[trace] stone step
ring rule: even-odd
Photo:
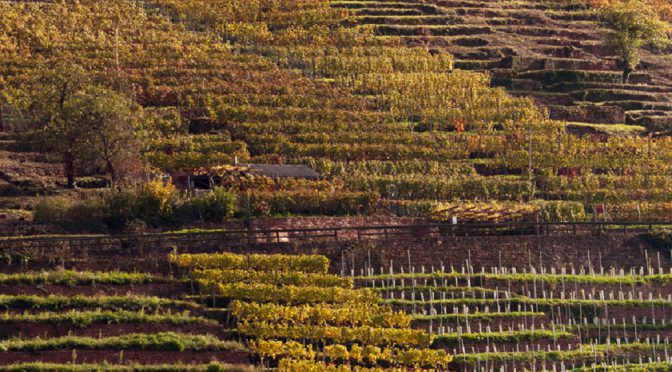
[[[623,101],[613,101],[603,102],[602,105],[616,106],[620,107],[627,112],[628,111],[651,110],[670,112],[672,112],[672,103],[655,102],[635,101],[621,100]]]
[[[529,91],[542,91],[543,87],[540,82],[534,80],[526,79],[519,79],[507,78],[493,77],[491,80],[491,85],[497,87],[503,87],[508,90]]]
[[[492,68],[501,67],[508,67],[505,61],[501,60],[454,60],[454,68],[464,70],[480,71],[487,70]]]
[[[635,119],[647,116],[668,116],[671,114],[669,111],[659,110],[629,110],[626,114],[627,117],[633,118]]]
[[[518,91],[510,90],[509,93],[515,96],[532,98],[538,105],[542,106],[559,105],[566,106],[573,105],[574,101],[572,97],[568,94],[560,93],[555,93],[540,91]]]
[[[424,48],[430,48],[441,49],[452,53],[457,47],[461,51],[469,50],[470,51],[489,46],[491,42],[483,37],[472,37],[456,36],[452,37],[448,36],[424,35],[409,35],[403,37],[404,43],[405,45],[414,46],[421,46]],[[465,60],[470,58],[461,58]],[[507,48],[499,48],[503,50]]]
[[[559,21],[555,21],[550,18],[543,12],[534,12],[504,11],[485,9],[452,9],[444,12],[444,16],[450,16],[457,23],[468,25],[479,26],[486,25],[499,26],[497,31],[511,33],[517,33],[522,36],[535,37],[543,36],[542,37],[554,36],[569,37],[577,41],[581,41],[586,34],[600,34],[607,31],[601,29],[598,25],[593,22],[587,21],[567,22]],[[602,40],[602,36],[598,37],[591,37],[590,40]],[[520,28],[521,32],[517,32],[516,28]],[[576,36],[583,37],[577,40]]]
[[[518,74],[518,78],[523,78],[537,80],[541,82],[545,85],[551,85],[563,82],[591,82],[614,83],[622,83],[622,73],[613,71],[597,71],[575,70],[536,70],[534,71],[526,71]],[[630,84],[649,84],[651,81],[651,76],[647,73],[633,73],[630,77]]]
[[[574,30],[558,28],[534,27],[530,26],[500,26],[494,28],[494,31],[515,35],[518,37],[525,36],[529,36],[555,38],[564,38],[583,41],[588,40],[601,40],[601,38],[593,32],[589,31]]]
[[[457,60],[500,60],[507,57],[511,57],[516,55],[514,50],[510,48],[489,48],[487,47],[475,49],[473,48],[460,48],[454,47],[451,49],[451,53]]]
[[[577,101],[603,102],[612,101],[636,101],[659,102],[663,102],[672,103],[672,96],[665,93],[653,93],[627,90],[609,89],[586,89],[567,93]]]
[[[491,26],[528,26],[538,24],[537,20],[529,18],[515,18],[498,17],[494,18],[487,18],[484,23]]]
[[[517,70],[522,70],[526,71],[533,70],[573,70],[596,71],[618,71],[615,61],[611,61],[592,59],[594,60],[566,58],[549,58],[527,57],[516,57],[513,62],[513,67]]]
[[[623,108],[616,106],[590,105],[572,106],[555,105],[551,106],[545,106],[549,113],[550,119],[572,122],[576,122],[580,121],[589,123],[600,124],[620,124],[626,122],[626,116]]]
[[[607,89],[624,90],[640,92],[659,93],[672,93],[672,87],[655,85],[637,84],[607,83],[591,82],[563,82],[546,86],[547,91],[568,93],[575,91],[590,89]]]
[[[628,124],[644,126],[648,131],[668,131],[672,129],[672,114],[668,115],[651,115],[635,117],[634,115],[633,117],[627,116],[627,122]]]
[[[547,24],[563,25],[573,27],[572,25],[578,25],[595,20],[595,16],[592,12],[580,11],[573,12],[561,11],[543,11],[531,9],[501,8],[487,6],[483,7],[445,7],[441,8],[444,14],[450,14],[468,16],[472,18],[503,18],[524,20],[530,22],[534,21],[536,25]]]
[[[469,26],[415,26],[393,25],[379,25],[374,27],[377,35],[388,36],[420,36],[468,36],[490,34],[494,31],[489,27]]]
[[[593,12],[581,10],[576,11],[554,12],[548,12],[548,17],[554,20],[570,22],[577,21],[593,21],[595,22],[599,20],[599,17]]]
[[[386,8],[376,8],[372,9],[366,8],[355,10],[355,15],[360,16],[419,16],[424,15],[422,11],[418,9],[408,9]]]
[[[647,130],[644,127],[636,125],[629,125],[621,123],[604,123],[606,124],[596,123],[568,122],[566,125],[566,129],[568,133],[578,136],[587,136],[585,135],[605,137],[605,139],[612,136],[625,136],[642,135]]]
[[[434,2],[435,4],[442,7],[449,8],[482,8],[486,7],[506,9],[515,9],[520,10],[524,9],[531,10],[551,10],[572,11],[583,10],[583,6],[579,4],[573,3],[546,2],[542,3],[536,2],[527,2],[513,1],[509,2],[505,1],[487,1],[455,0],[439,0]]]
[[[553,58],[581,59],[584,59],[592,57],[592,55],[579,48],[569,45],[567,46],[548,46],[535,48],[531,48],[533,52]]]
[[[463,19],[460,17],[438,15],[420,16],[390,16],[385,15],[381,16],[359,16],[356,18],[358,23],[372,25],[394,25],[417,26],[421,26],[426,25],[430,26],[437,25],[453,25],[465,23]]]
[[[419,11],[423,14],[439,14],[441,13],[439,8],[431,4],[426,4],[415,2],[411,2],[397,1],[393,2],[377,1],[335,1],[331,3],[331,7],[344,8],[356,10],[361,9],[387,9],[391,8],[396,9],[414,9]]]
[[[459,37],[461,38],[456,38],[451,41],[455,45],[463,47],[481,47],[486,46],[490,44],[489,41],[483,38],[477,37]]]

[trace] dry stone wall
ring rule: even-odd
[[[650,247],[643,235],[618,233],[596,235],[587,233],[578,234],[515,236],[459,236],[425,237],[419,234],[402,238],[325,241],[252,242],[248,243],[227,241],[223,238],[199,239],[195,235],[169,239],[142,237],[120,239],[115,237],[88,241],[62,241],[56,244],[42,244],[34,242],[25,242],[4,248],[0,257],[0,266],[4,272],[51,269],[60,267],[68,269],[89,270],[128,270],[168,272],[172,269],[167,263],[166,256],[171,252],[211,252],[230,251],[240,253],[305,253],[324,254],[332,259],[332,272],[351,274],[359,274],[367,268],[387,271],[391,264],[397,272],[403,267],[406,271],[411,265],[415,270],[439,268],[462,270],[462,267],[472,266],[475,271],[480,271],[482,266],[489,271],[491,267],[517,267],[520,271],[530,267],[592,269],[655,267],[667,267],[671,265],[669,252],[659,252]]]

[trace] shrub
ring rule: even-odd
[[[167,224],[173,222],[174,212],[174,208],[177,203],[178,197],[178,193],[176,188],[171,182],[165,183],[160,180],[153,180],[144,186],[137,194],[136,215],[138,218],[154,226]]]
[[[107,233],[106,216],[106,208],[103,200],[99,198],[85,200],[74,204],[65,211],[65,215],[60,225],[69,231],[76,231],[83,230],[96,233]]]
[[[172,185],[168,186],[158,186],[154,184],[137,191],[111,192],[101,197],[92,198],[74,202],[63,198],[53,198],[41,200],[36,206],[33,214],[35,222],[59,226],[68,231],[104,233],[110,231],[121,231],[136,222],[143,222],[153,225],[162,225],[172,221],[173,199]]]
[[[46,199],[42,199],[35,205],[33,213],[34,222],[46,224],[56,224],[63,219],[67,210],[72,204],[72,202],[64,198],[50,198]]]
[[[56,225],[68,231],[84,231],[100,233],[105,233],[107,230],[105,222],[105,217],[106,209],[101,199],[97,198],[77,202],[73,202],[63,198],[51,198],[42,200],[36,205],[33,216],[35,222],[39,223]]]
[[[125,192],[111,193],[105,199],[106,210],[105,223],[111,230],[121,230],[137,218],[137,193],[129,191],[123,191]]]
[[[219,187],[203,197],[190,199],[183,203],[176,212],[182,222],[189,222],[189,220],[198,219],[203,221],[216,223],[233,216],[236,211],[237,205],[237,196]]]

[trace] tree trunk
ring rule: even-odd
[[[107,168],[108,172],[110,175],[110,179],[111,185],[112,187],[117,186],[118,186],[117,171],[112,161],[108,158],[106,161]]]
[[[67,181],[67,188],[75,188],[75,171],[74,156],[70,153],[66,153],[64,156],[64,170]]]
[[[627,84],[629,80],[629,77],[632,72],[632,70],[630,67],[626,66],[623,70],[623,79],[622,77],[623,84]]]
[[[631,74],[636,66],[635,66],[630,62],[631,60],[631,56],[628,52],[624,53],[622,57],[623,65],[623,75],[622,80],[624,85],[628,83],[630,74]]]

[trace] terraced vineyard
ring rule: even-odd
[[[430,337],[424,331],[409,329],[410,318],[382,303],[378,295],[366,289],[353,289],[353,278],[327,274],[330,262],[325,256],[307,255],[238,255],[225,253],[172,255],[165,261],[176,274],[157,275],[148,273],[52,271],[4,274],[0,277],[0,303],[5,310],[0,320],[0,370],[69,370],[254,371],[253,363],[286,371],[327,370],[349,370],[350,362],[360,365],[352,370],[368,371],[367,366],[427,367],[444,369],[451,358],[445,351],[428,349]],[[326,359],[330,364],[343,364],[339,369],[323,363]]]
[[[170,254],[162,273],[53,271],[38,273],[3,274],[0,278],[0,304],[5,310],[0,319],[0,370],[122,370],[191,370],[252,371],[257,366],[287,371],[369,371],[374,367],[407,370],[507,371],[522,370],[555,371],[570,370],[667,370],[672,362],[669,351],[672,269],[651,266],[622,269],[597,267],[549,268],[531,266],[522,270],[500,267],[474,268],[467,259],[461,267],[418,267],[392,264],[376,270],[367,262],[359,269],[338,272],[338,265],[319,255],[246,255],[220,253],[212,254]]]
[[[0,220],[10,215],[30,231],[32,217],[62,235],[32,239],[3,238],[0,265],[0,370],[297,371],[461,371],[670,370],[669,339],[672,328],[672,271],[668,266],[669,232],[637,235],[672,216],[672,58],[668,50],[645,49],[640,69],[623,84],[616,54],[603,45],[606,36],[592,2],[573,0],[476,1],[472,0],[98,0],[22,1],[0,1]],[[314,220],[321,228],[252,233],[254,218],[280,215],[374,215],[389,223],[391,216],[419,216],[451,225],[407,225],[405,238],[385,226],[367,240],[362,221]],[[259,176],[243,164],[306,164],[324,176],[316,180]],[[168,178],[191,180],[192,174],[222,186],[206,196],[176,190]],[[519,227],[489,228],[471,236],[472,226],[454,226],[456,222],[525,221]],[[588,221],[631,221],[626,224],[558,227],[535,222]],[[133,234],[66,238],[72,232]],[[492,263],[498,253],[500,265],[473,266],[472,248],[477,261]],[[543,267],[542,256],[557,264],[572,262],[574,266]],[[249,230],[219,233],[242,222]],[[533,264],[530,251],[539,252],[539,264]],[[440,260],[465,263],[447,267]],[[217,253],[226,247],[238,253]]]
[[[398,1],[363,0],[359,1],[334,1],[334,6],[353,9],[360,24],[373,25],[377,34],[383,36],[401,36],[407,45],[418,46],[447,51],[455,55],[455,68],[492,72],[494,85],[505,87],[511,94],[532,97],[540,105],[549,109],[551,118],[570,122],[576,130],[600,130],[605,128],[575,124],[573,122],[600,124],[623,124],[642,125],[651,130],[665,129],[670,122],[672,107],[670,78],[672,74],[669,53],[646,53],[641,72],[632,76],[628,84],[623,84],[617,53],[604,45],[606,30],[600,26],[599,15],[589,7],[589,2],[567,1],[499,1],[493,2],[444,0],[420,2],[410,0]]]
[[[10,165],[1,178],[4,195],[25,196],[59,193],[64,185],[52,164],[44,165],[43,178],[24,173],[19,161],[36,168],[39,162],[60,162],[59,157],[35,147],[17,113],[29,106],[24,94],[50,63],[82,66],[91,81],[123,91],[142,105],[149,124],[137,137],[144,167],[164,173],[204,169],[240,162],[310,164],[326,178],[324,182],[285,181],[232,185],[242,198],[253,190],[248,212],[255,217],[279,214],[363,214],[380,212],[400,215],[441,216],[441,211],[460,210],[459,219],[519,220],[523,219],[559,221],[592,219],[635,220],[664,220],[670,217],[670,137],[644,136],[641,132],[663,130],[669,109],[667,56],[647,53],[641,70],[628,85],[619,85],[614,56],[599,45],[603,34],[587,5],[568,2],[376,1],[275,3],[260,13],[253,3],[239,1],[229,8],[205,1],[117,1],[102,7],[98,2],[2,2],[2,79],[0,85],[11,103],[4,111],[10,131],[1,142]],[[530,100],[514,96],[529,96],[565,122],[549,120]],[[17,149],[32,154],[15,156]],[[491,83],[509,89],[492,89]],[[101,35],[82,39],[77,35]],[[492,79],[479,71],[491,71]]]
[[[246,345],[238,341],[231,332],[210,315],[210,310],[199,304],[183,299],[189,288],[188,283],[169,277],[147,273],[115,272],[78,272],[62,270],[15,274],[2,274],[0,278],[0,301],[3,311],[0,321],[0,370],[187,370],[200,371],[211,370],[252,371]]]
[[[671,361],[669,356],[670,306],[672,294],[669,289],[670,272],[664,268],[641,268],[628,271],[602,268],[560,269],[531,267],[523,272],[505,268],[478,269],[464,266],[460,268],[407,268],[390,269],[385,273],[376,273],[369,268],[369,275],[357,276],[357,283],[382,295],[388,304],[411,315],[412,327],[425,329],[434,335],[432,347],[449,351],[454,357],[451,367],[456,370],[475,371],[504,370],[627,370],[631,368],[646,370],[667,370]]]

